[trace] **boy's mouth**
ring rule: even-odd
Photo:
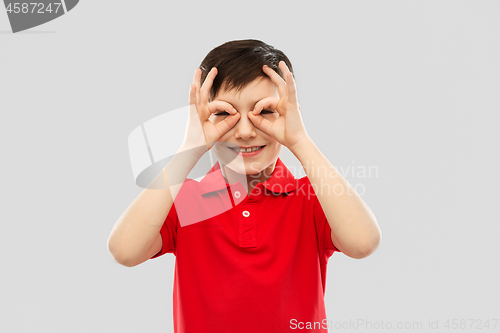
[[[237,153],[241,153],[244,155],[242,156],[249,155],[254,155],[262,150],[265,146],[264,144],[263,146],[259,146],[241,147],[228,147],[228,148]]]

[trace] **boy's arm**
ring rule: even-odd
[[[160,251],[162,242],[159,232],[185,179],[207,149],[201,146],[201,150],[181,148],[157,177],[136,198],[119,218],[112,230],[107,243],[109,254],[119,263],[128,267],[133,267],[147,260]],[[172,185],[168,185],[167,178]]]
[[[354,258],[363,258],[369,255],[378,247],[381,237],[381,232],[374,215],[369,208],[354,190],[322,153],[307,134],[301,116],[293,74],[282,59],[279,66],[283,74],[283,78],[274,70],[264,65],[263,70],[277,87],[279,99],[269,97],[258,102],[248,116],[255,126],[274,138],[289,149],[300,161],[312,186],[317,189],[316,195],[332,231],[332,243],[345,254]],[[266,119],[258,114],[267,107],[277,111],[279,117],[271,121]],[[308,165],[314,161],[314,166]],[[329,191],[323,191],[324,187]]]
[[[347,181],[321,152],[309,136],[307,139],[300,141],[292,147],[288,147],[301,163],[320,203],[332,231],[331,238],[336,247],[349,257],[360,259],[366,257],[375,251],[381,241],[381,231],[373,213],[366,204]]]

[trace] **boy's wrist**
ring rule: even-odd
[[[191,171],[206,151],[206,147],[200,147],[190,148],[183,145],[177,151],[172,158],[163,169],[164,174],[170,187],[179,185],[183,184],[186,178]]]
[[[298,158],[302,153],[304,151],[306,151],[315,145],[312,139],[308,136],[307,136],[302,139],[298,141],[294,146],[288,147],[291,152]]]

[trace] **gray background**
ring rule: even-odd
[[[437,321],[442,330],[447,319],[467,320],[468,325],[500,318],[499,261],[499,141],[500,7],[499,1],[349,1],[292,3],[263,1],[236,2],[104,1],[82,1],[69,14],[26,32],[12,35],[4,8],[0,8],[0,89],[2,173],[0,250],[2,255],[0,331],[14,332],[172,332],[172,296],[174,255],[168,254],[130,269],[115,263],[107,252],[106,242],[113,224],[142,189],[134,184],[126,140],[132,129],[160,114],[185,106],[194,70],[211,48],[233,39],[258,38],[285,51],[294,65],[300,103],[307,131],[326,156],[337,168],[377,166],[378,173],[366,178],[345,174],[352,185],[361,184],[365,190],[362,196],[376,215],[384,237],[377,252],[360,261],[336,252],[329,261],[326,300],[328,320],[341,324],[361,320],[372,321],[373,330],[360,325],[342,331],[381,331],[375,324],[422,323],[422,329],[403,328],[399,331],[428,331],[428,321]],[[283,159],[291,167],[298,161],[284,148]]]

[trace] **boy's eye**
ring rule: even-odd
[[[229,115],[229,113],[225,111],[221,112],[214,114],[216,116],[222,116]],[[274,111],[270,110],[263,110],[259,113],[263,114],[267,114],[274,113]]]

